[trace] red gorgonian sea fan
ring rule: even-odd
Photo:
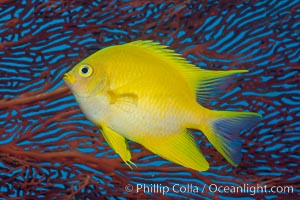
[[[182,197],[208,199],[224,199],[228,197],[247,197],[251,199],[294,199],[298,197],[300,185],[299,177],[300,103],[299,69],[300,57],[300,9],[298,1],[207,1],[91,1],[87,2],[73,1],[0,1],[0,129],[1,133],[0,148],[0,197],[4,199],[10,198],[21,199],[77,199],[130,198],[155,198],[168,199],[174,197]],[[207,172],[196,172],[171,163],[149,152],[138,144],[130,143],[133,159],[138,167],[131,171],[103,140],[99,130],[84,117],[73,97],[62,81],[63,74],[84,58],[99,49],[112,45],[140,39],[159,41],[180,53],[193,63],[204,69],[218,70],[235,69],[248,69],[249,73],[241,75],[230,81],[229,86],[206,103],[207,108],[219,110],[235,110],[259,112],[263,117],[261,123],[251,129],[242,132],[243,144],[243,159],[238,168],[232,168],[210,144],[201,133],[196,132],[194,136],[211,166]],[[239,186],[244,188],[239,191],[232,191]],[[267,190],[260,190],[260,186]]]

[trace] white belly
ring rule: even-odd
[[[156,109],[149,106],[141,108],[143,106],[139,104],[140,108],[138,107],[130,112],[123,111],[122,109],[111,107],[112,114],[111,112],[109,126],[111,127],[125,137],[129,139],[134,140],[144,135],[157,137],[177,133],[183,129],[186,123],[185,114],[176,111],[166,112],[160,110],[162,109]]]
[[[101,126],[99,125],[107,120],[109,108],[109,100],[107,95],[97,95],[99,96],[95,96],[87,98],[86,97],[84,98],[76,96],[76,99],[82,111],[89,120],[93,122],[96,126]]]
[[[107,95],[101,95],[87,98],[76,97],[82,111],[90,121],[91,121],[97,126],[104,124],[125,137],[134,141],[138,138],[143,137],[144,135],[157,137],[169,135],[183,131],[186,127],[187,123],[191,121],[191,117],[190,112],[173,104],[166,104],[156,107],[153,105],[158,105],[147,101],[139,102],[137,106],[121,107],[113,103],[111,104]]]

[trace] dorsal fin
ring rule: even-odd
[[[200,102],[200,103],[204,103],[209,96],[213,96],[221,90],[225,88],[222,87],[218,87],[226,77],[239,73],[247,72],[247,70],[239,70],[217,71],[203,70],[190,63],[184,58],[179,54],[174,51],[175,50],[168,49],[168,46],[162,45],[160,43],[149,40],[141,41],[143,40],[139,40],[124,45],[128,45],[133,46],[144,48],[148,50],[157,56],[161,59],[168,62],[177,69],[189,84],[192,90],[197,98]]]
[[[163,60],[165,60],[171,63],[184,77],[190,84],[191,88],[195,91],[199,82],[198,81],[198,77],[194,76],[201,70],[194,65],[188,62],[185,58],[181,57],[182,56],[174,51],[175,50],[168,49],[168,46],[162,45],[158,42],[153,42],[152,40],[148,40],[142,41],[143,40],[139,40],[127,44],[127,45],[136,46],[148,49],[148,50],[153,52]]]

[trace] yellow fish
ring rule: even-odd
[[[174,163],[199,171],[204,171],[208,169],[209,165],[204,156],[199,150],[189,130],[201,130],[213,145],[231,165],[237,166],[241,159],[241,139],[239,135],[241,130],[253,126],[262,115],[251,112],[212,111],[202,106],[196,100],[204,101],[209,94],[213,93],[217,85],[226,77],[239,73],[247,72],[247,70],[213,71],[199,69],[178,54],[164,46],[152,41],[136,41],[130,43],[108,47],[98,51],[83,60],[65,75],[64,80],[74,95],[82,111],[90,121],[100,128],[105,139],[110,146],[121,158],[127,165],[134,164],[131,160],[131,155],[127,140],[128,139],[140,144],[154,153]]]

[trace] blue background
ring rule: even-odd
[[[0,134],[0,197],[4,199],[11,197],[50,199],[66,199],[68,195],[72,199],[101,199],[105,197],[109,199],[180,197],[208,199],[227,199],[236,198],[295,199],[299,197],[300,101],[299,69],[300,57],[300,1],[241,1],[234,3],[219,0],[202,3],[195,1],[172,2],[130,1],[89,1],[85,3],[62,1],[9,1],[0,3]],[[26,103],[24,99],[60,89],[64,86],[62,76],[78,62],[99,49],[140,39],[154,40],[168,46],[184,56],[192,63],[202,68],[213,70],[246,69],[250,72],[226,81],[226,90],[221,90],[218,95],[207,100],[203,105],[211,109],[223,110],[253,111],[263,115],[261,122],[251,129],[242,132],[243,144],[243,159],[239,167],[233,168],[219,155],[200,132],[195,132],[194,136],[211,166],[207,172],[196,172],[171,163],[147,151],[143,147],[130,142],[133,158],[138,167],[131,171],[105,143],[98,129],[84,117],[70,92],[65,89],[55,95]],[[221,186],[263,185],[272,186],[294,186],[294,193],[273,193],[263,192],[253,195],[249,192],[238,193],[212,192],[208,188],[212,183]],[[155,184],[171,188],[175,184],[185,186],[192,184],[200,189],[205,188],[204,192],[169,192],[164,196],[159,192],[136,191],[136,184],[146,184],[151,187]],[[125,192],[126,184],[132,184],[133,191]],[[15,103],[13,99],[21,99],[21,103]]]

